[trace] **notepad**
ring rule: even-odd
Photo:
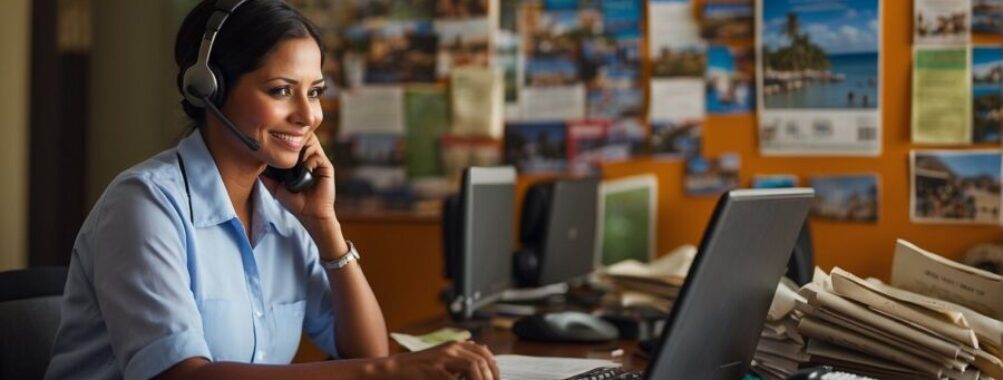
[[[502,380],[562,380],[601,367],[620,367],[620,364],[609,360],[554,357],[539,357],[516,355],[500,355],[495,356]]]

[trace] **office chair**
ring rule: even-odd
[[[50,359],[52,347],[60,321],[60,307],[68,270],[66,267],[39,267],[29,269],[0,272],[0,379],[35,379],[43,377]]]

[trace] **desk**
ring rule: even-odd
[[[474,340],[488,345],[494,355],[512,354],[532,356],[546,356],[609,359],[622,363],[625,370],[642,371],[647,367],[647,360],[637,354],[640,350],[635,340],[619,340],[611,343],[591,344],[555,343],[532,342],[518,339],[511,331],[491,326],[486,323],[478,336],[475,332]],[[417,335],[428,333],[443,327],[451,326],[463,328],[446,319],[437,319],[429,321],[406,326],[395,332]],[[393,340],[391,346],[391,352],[397,353],[407,351]],[[618,358],[611,358],[609,352],[617,347],[623,350],[623,355]]]

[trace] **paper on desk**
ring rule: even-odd
[[[620,364],[609,360],[553,357],[538,357],[515,355],[500,355],[495,356],[502,380],[560,380],[572,377],[596,368],[605,367],[620,367]]]
[[[430,333],[418,336],[399,333],[390,333],[391,337],[404,347],[410,351],[421,351],[447,342],[456,341],[465,341],[471,339],[471,333],[466,330],[446,327]]]

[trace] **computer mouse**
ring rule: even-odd
[[[618,331],[615,326],[599,317],[582,312],[572,311],[546,313],[523,317],[514,324],[512,330],[515,335],[522,339],[535,341],[556,342],[573,342],[590,343],[611,341],[618,338]]]

